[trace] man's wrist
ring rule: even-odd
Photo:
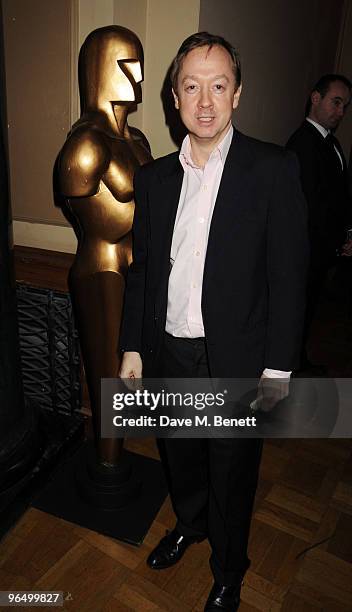
[[[269,378],[283,378],[287,379],[291,377],[292,371],[283,371],[269,368],[265,368],[262,374],[262,376]]]

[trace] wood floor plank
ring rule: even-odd
[[[105,605],[101,608],[101,612],[131,612],[132,608],[121,602],[118,602],[116,599],[112,598],[104,604]]]
[[[312,497],[317,495],[324,479],[326,474],[326,467],[315,461],[309,461],[309,469],[307,469],[307,461],[305,456],[302,457],[300,451],[294,455],[291,456],[280,476],[279,483],[284,486],[290,487],[298,492]]]
[[[256,572],[249,570],[246,574],[243,588],[247,587],[257,592],[265,597],[265,599],[281,603],[287,591],[286,587],[278,584],[274,584],[273,582],[261,575]]]
[[[315,605],[292,593],[288,593],[282,604],[281,608],[281,612],[318,612],[318,611],[322,612],[322,609],[320,605]]]
[[[311,585],[307,585],[298,581],[294,581],[292,585],[289,593],[296,596],[306,602],[307,604],[315,606],[322,612],[351,612],[351,608],[338,602],[333,598],[326,594],[321,592],[319,588],[315,588]],[[301,612],[299,608],[296,612]]]
[[[258,591],[248,586],[244,585],[241,591],[241,598],[243,602],[252,606],[255,610],[259,610],[263,612],[279,612],[282,605],[278,602],[270,599]],[[239,611],[241,612],[241,606]]]
[[[250,536],[248,550],[248,554],[251,561],[251,567],[252,571],[256,571],[258,567],[262,562],[266,555],[268,550],[276,538],[278,533],[277,529],[258,520],[254,518],[251,525]]]
[[[81,542],[71,554],[67,555],[38,581],[34,584],[34,588],[45,590],[61,590],[71,593],[73,599],[69,602],[65,602],[65,609],[82,612],[99,612],[108,600],[112,598],[128,574],[128,570],[117,562],[85,542]]]
[[[260,471],[260,478],[266,480],[275,480],[279,478],[291,456],[289,452],[283,447],[276,446],[270,442],[270,443],[264,445],[263,450]]]
[[[171,525],[167,525],[159,520],[160,513],[159,513],[150,528],[144,540],[143,545],[147,547],[147,548],[151,550],[157,545],[161,538],[165,536],[167,530],[171,528]]]
[[[26,538],[41,520],[47,520],[48,523],[50,519],[48,519],[41,511],[34,508],[29,508],[25,513],[17,522],[12,528],[10,533],[15,537]]]
[[[164,610],[170,612],[180,612],[180,609],[185,612],[191,611],[191,608],[185,604],[180,608],[180,600],[166,592],[164,590],[140,576],[130,576],[130,578],[121,586],[119,590],[114,596],[117,599],[121,597],[123,602],[130,606],[133,605],[133,609],[137,611],[152,610]]]
[[[141,563],[135,571],[135,574],[140,578],[145,579],[161,589],[165,589],[166,585],[174,576],[177,571],[176,565],[161,571],[156,571],[149,568],[145,563]],[[187,551],[186,554],[187,554],[191,551]],[[180,561],[181,564],[184,561]]]
[[[278,572],[280,568],[284,563],[289,550],[290,551],[294,538],[292,535],[282,532],[277,532],[275,539],[268,548],[261,562],[256,568],[256,574],[260,575],[263,578],[274,583]]]
[[[342,472],[341,471],[341,476],[340,480],[345,483],[352,485],[352,452],[351,452],[348,459],[345,461]]]
[[[317,524],[303,517],[301,517],[266,501],[264,501],[254,515],[257,520],[278,529],[307,542],[312,542],[315,533],[317,529]]]
[[[260,476],[259,480],[255,498],[254,507],[253,511],[255,512],[257,508],[258,508],[269,493],[272,487],[272,481],[270,480],[265,480],[261,477]]]
[[[118,591],[115,596],[117,603],[123,603],[124,608],[127,605],[128,610],[133,610],[137,612],[155,612],[160,611],[160,606],[156,603],[149,599],[145,596],[147,595],[136,592],[134,588],[129,585],[123,584]],[[154,593],[151,597],[155,597]]]
[[[66,528],[52,516],[43,513],[43,520],[39,521],[31,532],[31,537],[25,540],[21,539],[17,546],[7,558],[3,564],[3,570],[11,572],[17,572],[22,575],[26,576],[29,580],[36,581],[44,573],[49,569],[69,550],[78,543],[78,539],[71,529]]]
[[[308,552],[296,575],[296,582],[300,582],[307,586],[319,591],[327,597],[332,600],[352,608],[352,565],[323,550],[317,548]]]
[[[116,601],[118,600],[113,598],[106,602],[101,609],[101,612],[130,612],[134,609],[132,608],[131,608],[121,601]]]
[[[141,438],[135,439],[131,438],[124,441],[124,447],[129,450],[157,460],[160,458],[155,439],[153,438]]]
[[[125,579],[125,569],[115,567],[112,565],[106,569],[102,563],[97,576],[98,580],[89,584],[90,590],[87,589],[84,583],[80,593],[77,589],[75,584],[74,589],[75,597],[77,600],[79,612],[101,612],[107,602],[115,599],[115,594]],[[73,611],[76,612],[76,606]],[[124,605],[124,602],[118,602],[121,603]]]
[[[23,538],[18,537],[13,531],[9,531],[6,536],[2,539],[0,547],[0,570],[6,562],[13,554],[23,543]]]
[[[26,577],[22,575],[15,573],[11,573],[4,570],[0,567],[0,590],[30,590],[32,582]]]
[[[179,583],[178,595],[181,605],[186,604],[193,609],[200,601],[204,604],[213,585],[213,577],[210,570],[208,558],[203,559],[203,563],[198,567],[196,572],[192,572],[192,580],[186,580],[184,584]],[[170,580],[166,587],[168,592],[170,592]],[[173,592],[175,596],[177,596],[177,592],[174,588]]]
[[[332,499],[335,507],[340,509],[344,512],[352,514],[352,484],[341,481],[340,480],[337,484],[333,494]]]
[[[300,556],[302,552],[306,547],[306,542],[294,537],[282,563],[278,568],[274,581],[276,584],[280,584],[288,592],[294,577],[297,573],[299,568],[303,562],[303,558]]]
[[[341,513],[338,519],[334,535],[327,544],[326,550],[337,557],[346,561],[352,564],[352,516]]]
[[[240,612],[258,612],[258,608],[251,605],[247,603],[242,600],[240,604],[239,611]],[[202,611],[201,611],[199,612],[204,612]]]
[[[138,547],[126,544],[92,531],[87,530],[87,532],[82,537],[82,539],[108,556],[121,563],[121,565],[133,570],[140,564],[140,562],[145,560],[147,553],[145,547]]]
[[[322,481],[320,488],[316,495],[316,499],[322,503],[329,504],[331,501],[338,482],[339,482],[340,476],[339,471],[334,468],[327,470],[325,476]]]
[[[309,463],[313,460],[313,461],[322,465],[328,468],[337,468],[349,459],[351,452],[350,440],[342,439],[302,439],[299,446],[300,452],[300,456]]]
[[[73,572],[76,565],[80,566],[85,556],[89,551],[91,547],[87,543],[82,540],[80,540],[69,550],[53,565],[34,582],[38,589],[51,588],[57,580],[59,583],[63,576],[72,570]]]
[[[324,509],[324,505],[315,499],[282,485],[274,485],[271,489],[266,498],[266,500],[276,505],[302,517],[306,518],[313,522],[318,523],[320,522]]]
[[[333,506],[329,505],[326,510],[325,514],[323,516],[320,524],[313,540],[313,544],[316,544],[325,540],[327,541],[321,544],[320,543],[320,548],[326,549],[328,545],[328,541],[333,535],[335,531],[336,527],[340,514]]]
[[[164,586],[164,590],[171,595],[179,599],[182,604],[190,607],[194,606],[204,590],[204,584],[209,585],[209,591],[213,583],[212,575],[208,561],[210,554],[210,548],[208,544],[204,543],[191,546],[187,555],[185,555],[181,562],[177,564],[176,570],[171,579],[171,576]]]

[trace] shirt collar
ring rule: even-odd
[[[322,135],[325,139],[328,134],[329,134],[329,130],[327,130],[321,125],[315,121],[308,117],[306,117],[306,121],[307,121],[313,125]]]
[[[209,159],[214,156],[218,154],[223,165],[224,165],[229,151],[232,140],[234,130],[232,124],[226,134],[222,140],[215,148],[210,155]],[[182,143],[179,156],[180,162],[185,172],[189,166],[196,168],[200,168],[194,164],[191,155],[191,144],[190,139],[188,134],[184,139]]]

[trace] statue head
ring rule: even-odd
[[[87,37],[81,48],[79,58],[79,81],[82,112],[97,106],[101,107],[117,103],[140,103],[142,98],[141,85],[143,78],[143,48],[137,36],[131,31],[121,26],[111,25],[94,30]]]

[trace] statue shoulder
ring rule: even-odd
[[[105,134],[100,130],[86,124],[78,125],[72,129],[60,153],[58,161],[58,177],[60,190],[63,195],[67,197],[87,197],[95,194],[98,190],[100,180],[108,168],[111,158],[111,151]]]

